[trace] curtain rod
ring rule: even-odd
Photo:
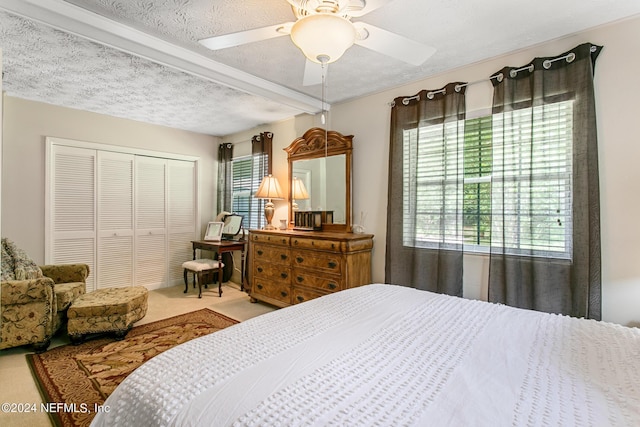
[[[483,79],[484,80],[480,80],[468,83],[457,84],[455,87],[455,91],[458,92],[464,87],[487,81]],[[427,92],[426,97],[429,99],[433,99],[435,95],[441,93],[446,94],[446,88],[443,89],[432,91]],[[420,100],[420,94],[416,94],[418,95],[402,98],[402,104],[406,106],[412,100]],[[504,77],[502,73],[498,74],[487,79],[490,80],[496,78],[500,82]],[[387,103],[392,107],[395,105],[395,101]]]
[[[572,51],[566,55],[551,59],[544,60],[542,65],[545,69],[549,69],[552,63],[557,61],[564,60],[569,63],[575,60],[576,55]],[[533,63],[518,69],[514,69],[510,70],[510,77],[515,78],[519,72],[526,70],[532,72],[534,67]],[[472,82],[459,84],[455,86],[455,91],[458,92],[464,87],[487,81],[484,79]],[[433,99],[435,95],[441,93],[446,94],[446,89],[444,88],[439,90],[427,92],[427,99]],[[413,96],[403,98],[402,101],[403,105],[408,105],[411,100],[420,100],[420,95],[418,94]],[[495,78],[500,82],[505,78],[502,72],[488,78],[489,81]],[[591,46],[590,51],[595,52],[598,48],[595,46]],[[395,101],[393,101],[388,103],[389,106],[395,106]]]
[[[223,142],[219,144],[221,145],[234,145],[239,144],[250,143],[253,141],[251,140],[241,140],[243,141],[229,142]]]

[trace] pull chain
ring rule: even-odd
[[[321,122],[324,127],[325,131],[325,158],[327,157],[328,151],[328,129],[326,115],[327,112],[326,107],[326,74],[328,63],[329,57],[325,55],[321,55],[317,57],[321,64],[322,68],[322,107]]]

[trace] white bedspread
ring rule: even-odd
[[[92,426],[300,426],[305,425],[370,426],[640,426],[640,329],[517,309],[395,286],[378,284],[347,290],[261,316],[173,348],[149,361],[132,373],[105,402],[111,412],[98,414]]]

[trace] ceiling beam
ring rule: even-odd
[[[322,101],[312,97],[210,59],[198,53],[132,28],[61,0],[0,0],[0,8],[14,14],[119,50],[208,80],[243,92],[266,98],[306,113],[314,114],[322,111]]]

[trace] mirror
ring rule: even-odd
[[[334,131],[326,131],[320,128],[311,128],[302,137],[295,140],[284,150],[288,152],[289,174],[289,218],[292,223],[296,204],[299,211],[332,211],[332,223],[323,223],[323,230],[351,232],[351,186],[352,136],[346,136]],[[302,187],[306,190],[306,194],[294,190]]]
[[[231,240],[237,236],[240,231],[242,226],[243,216],[234,214],[229,215],[225,216],[223,226],[222,237],[227,240]]]
[[[346,224],[346,190],[345,186],[346,174],[346,154],[332,156],[313,159],[293,161],[293,180],[299,179],[302,185],[298,184],[298,188],[306,189],[308,198],[297,198],[295,191],[291,197],[298,205],[300,211],[333,211],[333,224]],[[293,184],[294,190],[297,185]]]

